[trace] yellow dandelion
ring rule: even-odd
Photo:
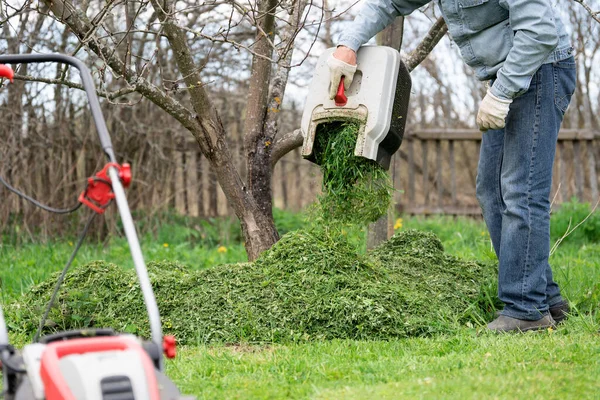
[[[220,253],[225,253],[227,252],[227,248],[224,246],[220,246],[219,248],[218,246],[217,252]]]
[[[395,222],[394,226],[394,230],[396,230],[401,229],[403,225],[403,221],[402,218],[398,218]]]
[[[163,243],[163,247],[166,248],[170,247],[169,246],[169,244],[167,243]]]
[[[487,232],[485,231],[481,231],[481,236],[486,236],[487,234]]]
[[[73,247],[71,246],[73,246],[73,242],[70,241],[68,242],[69,246]]]

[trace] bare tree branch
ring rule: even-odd
[[[593,11],[589,5],[583,0],[572,0],[582,5],[589,14],[596,22],[600,23],[600,11]]]
[[[85,90],[81,84],[70,81],[59,79],[52,79],[46,78],[36,77],[29,75],[15,74],[14,79],[19,80],[30,82],[37,82],[49,84],[59,85],[63,85],[67,87],[81,90]],[[96,94],[100,97],[106,98],[110,100],[114,100],[118,98],[137,91],[137,87],[128,87],[112,92],[102,92],[96,89]]]
[[[264,135],[267,140],[274,141],[277,133],[277,125],[279,118],[279,114],[287,85],[294,48],[294,43],[298,32],[298,28],[303,22],[301,20],[306,4],[304,0],[295,2],[296,8],[292,10],[288,25],[282,30],[283,42],[286,48],[284,58],[279,65],[272,84],[269,103],[267,107],[267,112],[264,124]]]
[[[296,129],[295,131],[289,132],[278,139],[272,147],[271,154],[271,168],[274,168],[277,162],[284,156],[291,151],[303,145],[303,137],[300,129]]]
[[[411,71],[415,68],[430,54],[433,49],[439,42],[443,36],[447,33],[448,29],[444,19],[440,16],[432,26],[426,36],[421,41],[417,47],[407,55],[404,61],[409,71]]]
[[[223,129],[216,110],[203,84],[197,67],[193,59],[191,50],[187,44],[185,30],[177,22],[172,12],[172,4],[167,1],[150,0],[152,5],[163,26],[164,33],[168,40],[173,52],[179,71],[182,75],[187,86],[192,106],[195,112],[195,118],[200,125],[192,131],[209,160],[218,142],[222,140]]]
[[[124,78],[130,86],[135,86],[138,92],[167,112],[182,124],[187,130],[198,130],[199,126],[192,113],[173,97],[168,96],[165,92],[142,77],[136,74],[129,68],[124,68],[124,64],[112,50],[113,49],[101,44],[94,36],[88,40],[87,45],[94,53],[103,58],[107,65],[117,74],[125,72]],[[68,26],[77,37],[81,39],[86,38],[88,33],[92,29],[92,25],[88,18],[77,8],[72,4],[71,0],[44,0],[56,17]]]
[[[229,39],[226,34],[221,37],[217,37],[216,35],[209,35],[205,34],[201,31],[197,31],[184,27],[180,27],[189,32],[195,36],[201,37],[210,41],[220,43],[226,43],[231,44],[236,50],[243,49],[249,52],[255,56],[263,59],[273,63],[278,61],[262,54],[260,54],[255,51],[249,46],[243,44]]]

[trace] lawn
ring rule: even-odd
[[[180,347],[178,357],[167,364],[168,373],[184,392],[203,398],[312,398],[321,399],[402,398],[598,398],[600,391],[600,324],[595,313],[600,297],[600,246],[597,242],[598,220],[595,216],[562,242],[551,258],[556,278],[577,313],[556,330],[517,335],[493,335],[485,333],[482,325],[456,326],[455,331],[431,337],[388,341],[323,341],[282,345],[224,344]],[[206,268],[219,263],[243,261],[244,252],[235,229],[219,221],[209,233],[207,226],[201,234],[185,226],[164,223],[159,231],[143,236],[143,249],[147,260],[178,260],[194,268]],[[62,267],[72,249],[72,239],[58,242],[15,244],[5,241],[0,247],[0,273],[3,303],[9,302]],[[445,217],[418,218],[406,217],[395,225],[400,230],[412,228],[432,231],[440,237],[447,251],[466,259],[491,260],[495,259],[484,225],[480,220]],[[115,237],[105,244],[85,244],[75,263],[82,264],[95,259],[105,259],[131,268],[125,239]],[[553,241],[557,241],[567,228],[580,220],[584,206],[571,203],[553,216]],[[302,223],[298,216],[278,212],[279,225],[282,232],[299,227]]]

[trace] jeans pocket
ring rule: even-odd
[[[570,58],[553,63],[554,85],[554,91],[555,105],[563,117],[566,112],[576,88],[576,65],[573,57],[568,57]]]

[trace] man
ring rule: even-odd
[[[560,19],[553,9],[550,0],[437,0],[451,36],[458,46],[465,63],[474,69],[479,80],[490,80],[488,90],[479,107],[477,123],[483,135],[475,190],[499,261],[498,293],[505,306],[497,318],[487,328],[497,332],[536,330],[550,328],[565,318],[569,308],[552,276],[552,272],[548,262],[550,245],[550,192],[557,135],[565,112],[575,89],[576,71],[568,36]],[[400,15],[407,15],[430,0],[367,0],[352,25],[339,38],[337,49],[328,62],[331,73],[330,96],[334,97],[341,77],[345,76],[345,88],[350,87],[356,67],[356,50]]]

